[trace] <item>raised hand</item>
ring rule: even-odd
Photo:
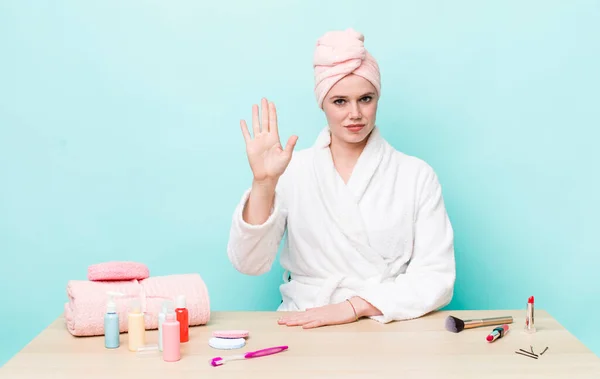
[[[288,140],[285,149],[281,146],[278,130],[276,109],[274,104],[263,98],[261,102],[261,114],[259,123],[259,114],[258,105],[253,105],[252,114],[252,126],[253,136],[251,136],[245,121],[241,120],[240,124],[246,145],[246,150],[250,166],[254,176],[254,180],[258,182],[276,182],[286,169],[291,159],[293,150],[298,138],[297,136],[291,136]]]

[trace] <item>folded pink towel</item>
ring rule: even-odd
[[[92,265],[88,267],[88,280],[93,281],[105,281],[128,280],[134,280],[132,279],[142,280],[149,277],[149,269],[145,264],[136,262],[116,261],[111,261]]]
[[[72,335],[79,336],[104,335],[104,318],[108,298],[107,291],[122,292],[125,296],[114,298],[119,316],[119,326],[121,332],[128,332],[127,314],[132,300],[136,299],[140,300],[145,317],[145,328],[149,330],[158,328],[158,316],[164,300],[175,300],[178,295],[185,295],[189,316],[189,326],[205,325],[210,319],[210,302],[206,285],[198,274],[182,274],[147,278],[141,281],[136,280],[126,281],[84,281],[72,280],[68,282],[67,289],[69,300],[64,307],[67,328]]]

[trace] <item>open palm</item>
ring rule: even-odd
[[[281,145],[278,131],[276,110],[274,104],[262,98],[260,123],[259,119],[258,105],[254,105],[252,111],[252,125],[253,137],[251,136],[246,123],[243,119],[240,123],[246,146],[246,150],[250,166],[256,181],[265,181],[269,180],[276,181],[283,173],[287,167],[291,159],[293,150],[297,140],[297,136],[290,137],[284,150]]]

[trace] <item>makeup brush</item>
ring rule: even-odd
[[[458,333],[466,329],[488,326],[504,324],[509,324],[513,322],[512,316],[497,317],[491,318],[486,318],[463,320],[453,316],[448,316],[445,321],[445,328],[449,331],[454,333]]]

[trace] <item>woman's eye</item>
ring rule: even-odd
[[[342,99],[337,99],[333,102],[338,105],[339,105],[343,104],[344,100]]]
[[[373,99],[372,98],[371,96],[366,96],[362,98],[361,101],[368,102],[369,102]]]

